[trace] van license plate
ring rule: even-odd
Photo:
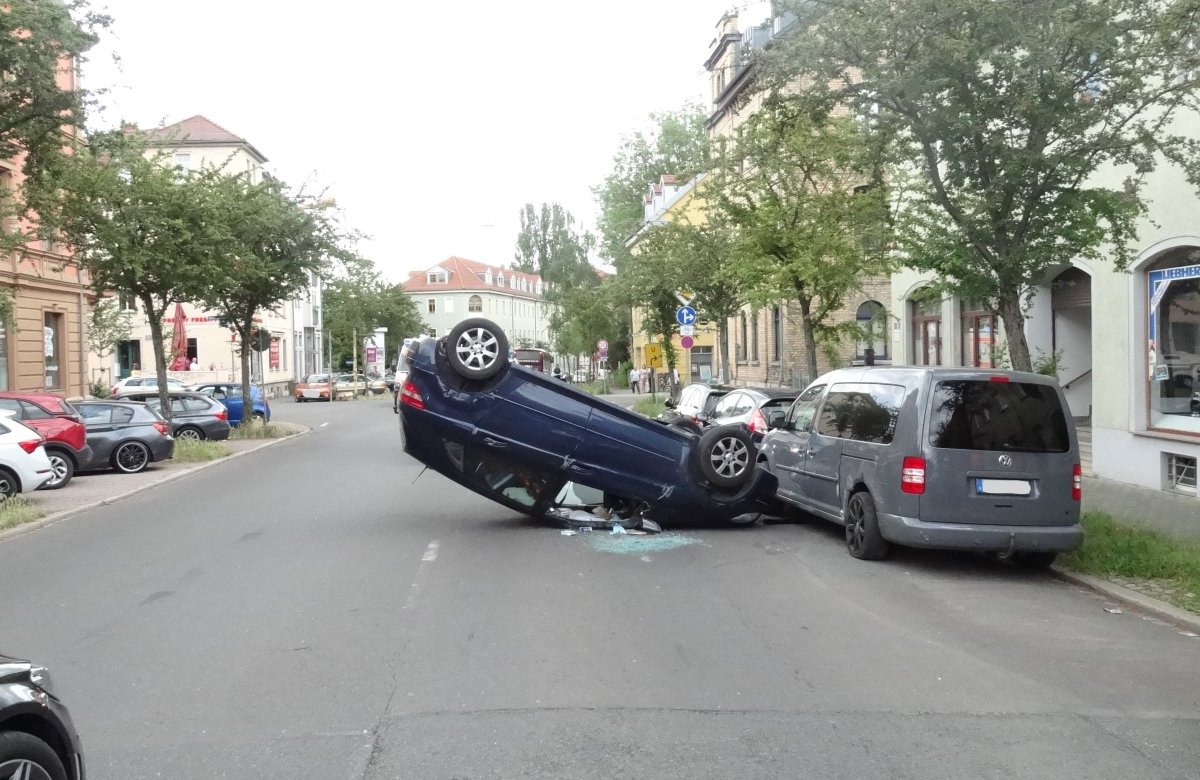
[[[1029,496],[1032,492],[1031,481],[1025,480],[993,479],[976,478],[976,493],[983,495],[992,495]]]

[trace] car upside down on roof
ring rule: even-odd
[[[699,437],[661,424],[570,385],[512,362],[507,337],[498,325],[481,317],[465,320],[440,339],[424,336],[410,341],[402,352],[400,370],[409,372],[398,393],[404,450],[421,462],[463,486],[512,509],[540,518],[563,520],[582,511],[608,515],[628,521],[646,518],[656,522],[745,521],[773,509],[776,478],[760,466],[750,433],[741,425],[713,428]]]

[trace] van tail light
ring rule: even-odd
[[[30,454],[34,453],[38,447],[42,446],[42,439],[27,439],[19,442],[19,446],[26,452]]]
[[[926,462],[923,457],[904,457],[902,462],[901,489],[904,494],[922,495],[925,491],[926,469]]]
[[[414,383],[407,379],[400,392],[400,400],[402,404],[420,410],[424,410],[425,406],[423,399]]]
[[[221,409],[214,412],[214,416],[219,420],[224,421],[228,421],[228,413],[226,409]]]
[[[167,435],[169,431],[168,425],[165,422],[157,421],[152,424],[155,429],[162,435]]]
[[[767,422],[760,409],[755,409],[751,415],[748,425],[749,430],[754,433],[761,434],[765,434],[768,430]]]
[[[1081,465],[1076,463],[1073,467],[1072,492],[1072,499],[1076,501],[1080,501],[1082,497],[1082,480]]]

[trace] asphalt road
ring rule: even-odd
[[[1200,638],[1112,606],[1087,591],[970,556],[908,552],[878,565],[850,559],[835,528],[818,523],[672,529],[661,537],[560,536],[559,529],[518,516],[421,469],[402,452],[389,400],[348,404],[275,404],[275,416],[314,426],[313,433],[0,544],[0,650],[48,664],[81,729],[92,778],[873,777],[952,778],[1179,778],[1200,776]]]

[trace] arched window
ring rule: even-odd
[[[881,303],[872,300],[861,303],[856,313],[856,324],[859,330],[856,352],[856,361],[868,362],[868,350],[873,350],[870,356],[873,361],[889,361],[886,311]]]
[[[480,296],[476,295],[471,295],[468,301],[468,312],[482,312],[483,310],[482,300]]]
[[[1196,261],[1196,247],[1183,247],[1169,252],[1148,268],[1146,273],[1148,301],[1147,315],[1150,416],[1151,427],[1200,432],[1200,418],[1192,416],[1200,413],[1200,400],[1193,400],[1200,389],[1200,265]]]

